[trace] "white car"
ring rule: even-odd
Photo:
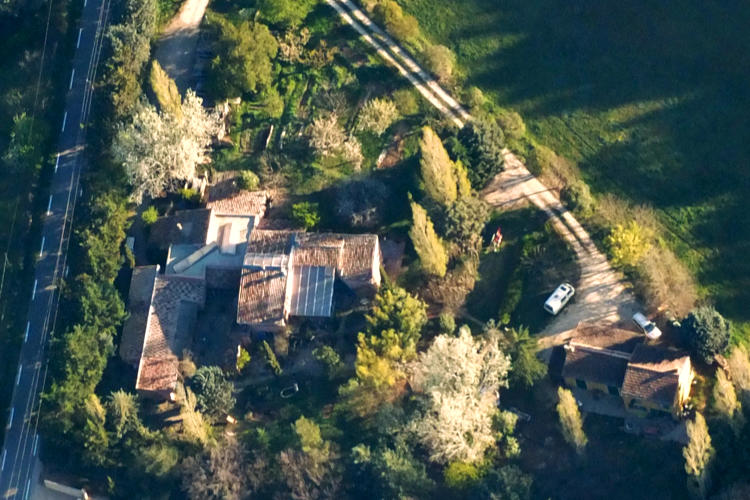
[[[660,329],[642,313],[635,313],[632,318],[633,321],[644,333],[649,339],[658,339],[662,333]]]
[[[574,287],[568,283],[560,284],[544,303],[544,309],[549,313],[556,316],[562,308],[566,305],[575,293]]]

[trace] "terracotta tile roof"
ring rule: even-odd
[[[260,254],[264,253],[273,254],[285,254],[289,252],[290,248],[291,238],[295,231],[285,230],[273,230],[253,229],[248,240],[246,252]]]
[[[295,242],[302,247],[318,246],[323,247],[336,247],[341,246],[341,253],[336,267],[339,274],[344,280],[371,281],[378,270],[373,268],[376,248],[378,247],[378,235],[370,234],[310,233],[297,233]],[[295,256],[295,265],[297,265]]]
[[[262,216],[265,212],[268,199],[268,195],[266,191],[250,191],[240,190],[236,184],[236,176],[231,175],[220,179],[210,187],[208,192],[207,209],[213,209],[217,214],[224,215],[247,215]]]
[[[275,323],[283,320],[286,295],[287,273],[279,269],[271,269],[267,270],[243,268],[240,285],[238,301],[237,323],[242,324]]]
[[[173,275],[161,275],[156,278],[149,314],[142,354],[135,389],[147,391],[171,391],[177,380],[177,370],[178,356],[189,346],[192,329],[198,307],[203,307],[205,303],[206,288],[204,280]]]
[[[154,246],[166,250],[171,244],[190,244],[201,245],[205,244],[211,215],[210,210],[204,209],[178,211],[173,216],[161,217],[151,226],[149,234],[149,245]]]
[[[128,309],[129,315],[123,327],[119,349],[120,356],[125,362],[136,365],[139,361],[141,356],[152,294],[159,266],[141,266],[133,269],[128,298]]]
[[[689,357],[686,352],[643,344],[637,347],[633,353],[626,371],[622,389],[622,393],[644,400],[648,400],[659,404],[663,407],[671,407],[676,400],[679,389],[679,371],[689,363]]]
[[[346,280],[354,280],[371,281],[374,277],[375,272],[379,272],[380,261],[375,264],[376,268],[372,265],[375,259],[375,252],[378,246],[378,239],[377,235],[367,234],[361,235],[348,235],[343,249],[341,273],[342,278]]]
[[[248,241],[238,302],[238,323],[249,324],[282,321],[287,314],[304,315],[304,311],[314,309],[312,316],[330,316],[333,287],[324,286],[325,292],[320,296],[305,287],[298,273],[306,273],[307,280],[313,275],[303,269],[317,269],[315,276],[321,273],[332,279],[336,274],[353,286],[375,282],[379,268],[373,266],[378,248],[377,235],[355,235],[328,233],[307,233],[299,231],[256,229],[251,232]],[[309,309],[309,305],[319,299],[323,300],[321,308]],[[282,268],[290,274],[291,286],[287,288],[287,276],[282,273]],[[326,278],[315,282],[328,283]],[[289,259],[281,258],[289,255]]]
[[[341,260],[343,245],[343,241],[337,246],[299,246],[294,248],[292,254],[292,259],[295,266],[321,266],[339,270]]]

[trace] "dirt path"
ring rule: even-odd
[[[376,49],[377,53],[389,64],[395,67],[399,73],[407,79],[427,101],[449,118],[457,127],[462,128],[466,120],[471,119],[470,115],[449,95],[438,84],[430,74],[425,71],[389,36],[369,19],[365,12],[349,0],[325,0],[335,10],[343,20],[359,33],[364,40]]]
[[[575,300],[564,309],[541,334],[540,346],[544,349],[565,342],[580,321],[628,323],[633,313],[641,309],[633,294],[624,284],[623,276],[612,268],[603,254],[598,250],[587,232],[561,203],[557,196],[532,175],[514,154],[507,150],[504,152],[505,168],[482,193],[488,203],[496,207],[507,207],[530,202],[548,214],[555,229],[571,246],[575,252],[581,271],[581,279],[576,290]]]
[[[565,209],[556,195],[531,174],[515,155],[505,150],[505,168],[482,193],[490,205],[498,207],[530,202],[547,213],[555,229],[571,246],[575,252],[581,269],[581,276],[574,301],[559,314],[541,334],[540,346],[549,353],[549,347],[565,342],[580,321],[625,323],[630,321],[632,314],[641,309],[633,294],[624,284],[623,276],[611,268],[606,258],[596,247],[587,232],[569,211]],[[349,0],[326,0],[328,4],[372,46],[385,61],[392,65],[434,106],[449,118],[459,127],[472,118],[461,105],[441,88],[434,79],[416,63],[414,59],[380,28],[369,19],[364,11]]]
[[[186,89],[194,87],[194,80],[193,71],[195,59],[195,51],[199,38],[199,27],[205,13],[209,0],[187,0],[182,6],[179,11],[166,27],[157,45],[155,57],[170,77],[174,79],[181,94],[185,94]]]

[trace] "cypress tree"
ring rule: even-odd
[[[440,139],[430,127],[424,127],[420,145],[421,157],[420,161],[421,173],[425,191],[430,198],[442,206],[448,206],[456,200],[458,192],[455,167],[448,155]]]
[[[447,269],[447,256],[442,243],[435,232],[433,225],[424,208],[412,200],[411,204],[413,217],[413,222],[409,234],[416,252],[419,256],[422,267],[427,274],[443,277]]]

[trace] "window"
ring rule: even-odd
[[[615,396],[619,396],[619,390],[617,387],[613,386],[608,386],[608,391],[610,395]]]
[[[580,379],[576,379],[576,386],[581,389],[587,389],[587,386],[585,381]]]

